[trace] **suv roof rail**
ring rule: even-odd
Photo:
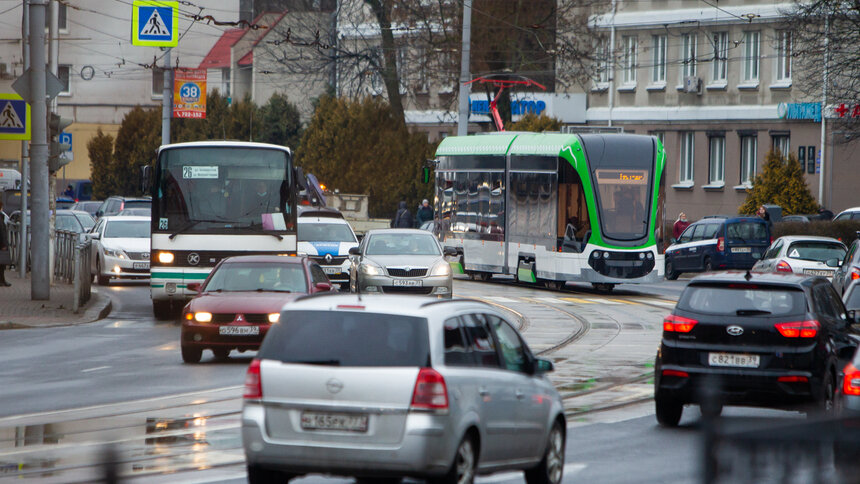
[[[727,215],[708,215],[701,218],[704,219],[726,219],[731,217]]]

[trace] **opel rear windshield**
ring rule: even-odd
[[[258,358],[277,360],[285,363],[323,365],[350,367],[411,367],[430,366],[427,321],[423,318],[399,315],[368,313],[356,311],[284,311],[279,323],[271,329],[259,351]]]
[[[754,284],[746,283],[730,283],[717,285],[690,285],[682,294],[676,307],[683,310],[706,314],[733,316],[779,316],[804,314],[807,308],[805,295],[801,289],[792,287]]]

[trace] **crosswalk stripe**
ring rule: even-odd
[[[608,301],[613,301],[624,304],[639,305],[641,304],[639,303],[631,300],[617,299],[608,299]]]
[[[676,304],[675,302],[658,300],[650,300],[646,303],[651,304],[667,307],[674,308]]]
[[[487,299],[494,301],[494,302],[507,303],[518,302],[514,299],[508,298],[507,297],[495,296],[486,296],[486,300]]]
[[[596,302],[594,301],[590,301],[585,299],[573,297],[563,297],[559,299],[566,301],[582,304],[593,304]]]
[[[596,298],[584,298],[594,303],[616,305],[622,304],[622,303],[615,300]]]
[[[539,301],[541,301],[553,304],[557,304],[562,303],[567,304],[564,300],[564,298],[552,297],[535,297],[531,299],[533,299]]]

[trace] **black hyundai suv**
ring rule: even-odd
[[[832,407],[837,374],[851,358],[858,344],[858,327],[849,319],[843,303],[827,279],[789,274],[754,274],[739,272],[725,272],[698,276],[683,291],[675,308],[665,319],[663,335],[655,366],[655,399],[657,420],[661,425],[676,426],[680,420],[684,404],[699,403],[704,415],[719,415],[723,404],[783,408],[821,409],[828,412]]]

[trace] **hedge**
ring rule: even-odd
[[[860,231],[860,221],[837,221],[815,222],[779,222],[774,224],[773,229],[773,238],[790,235],[809,235],[831,237],[839,240],[847,245],[857,238],[857,232]]]

